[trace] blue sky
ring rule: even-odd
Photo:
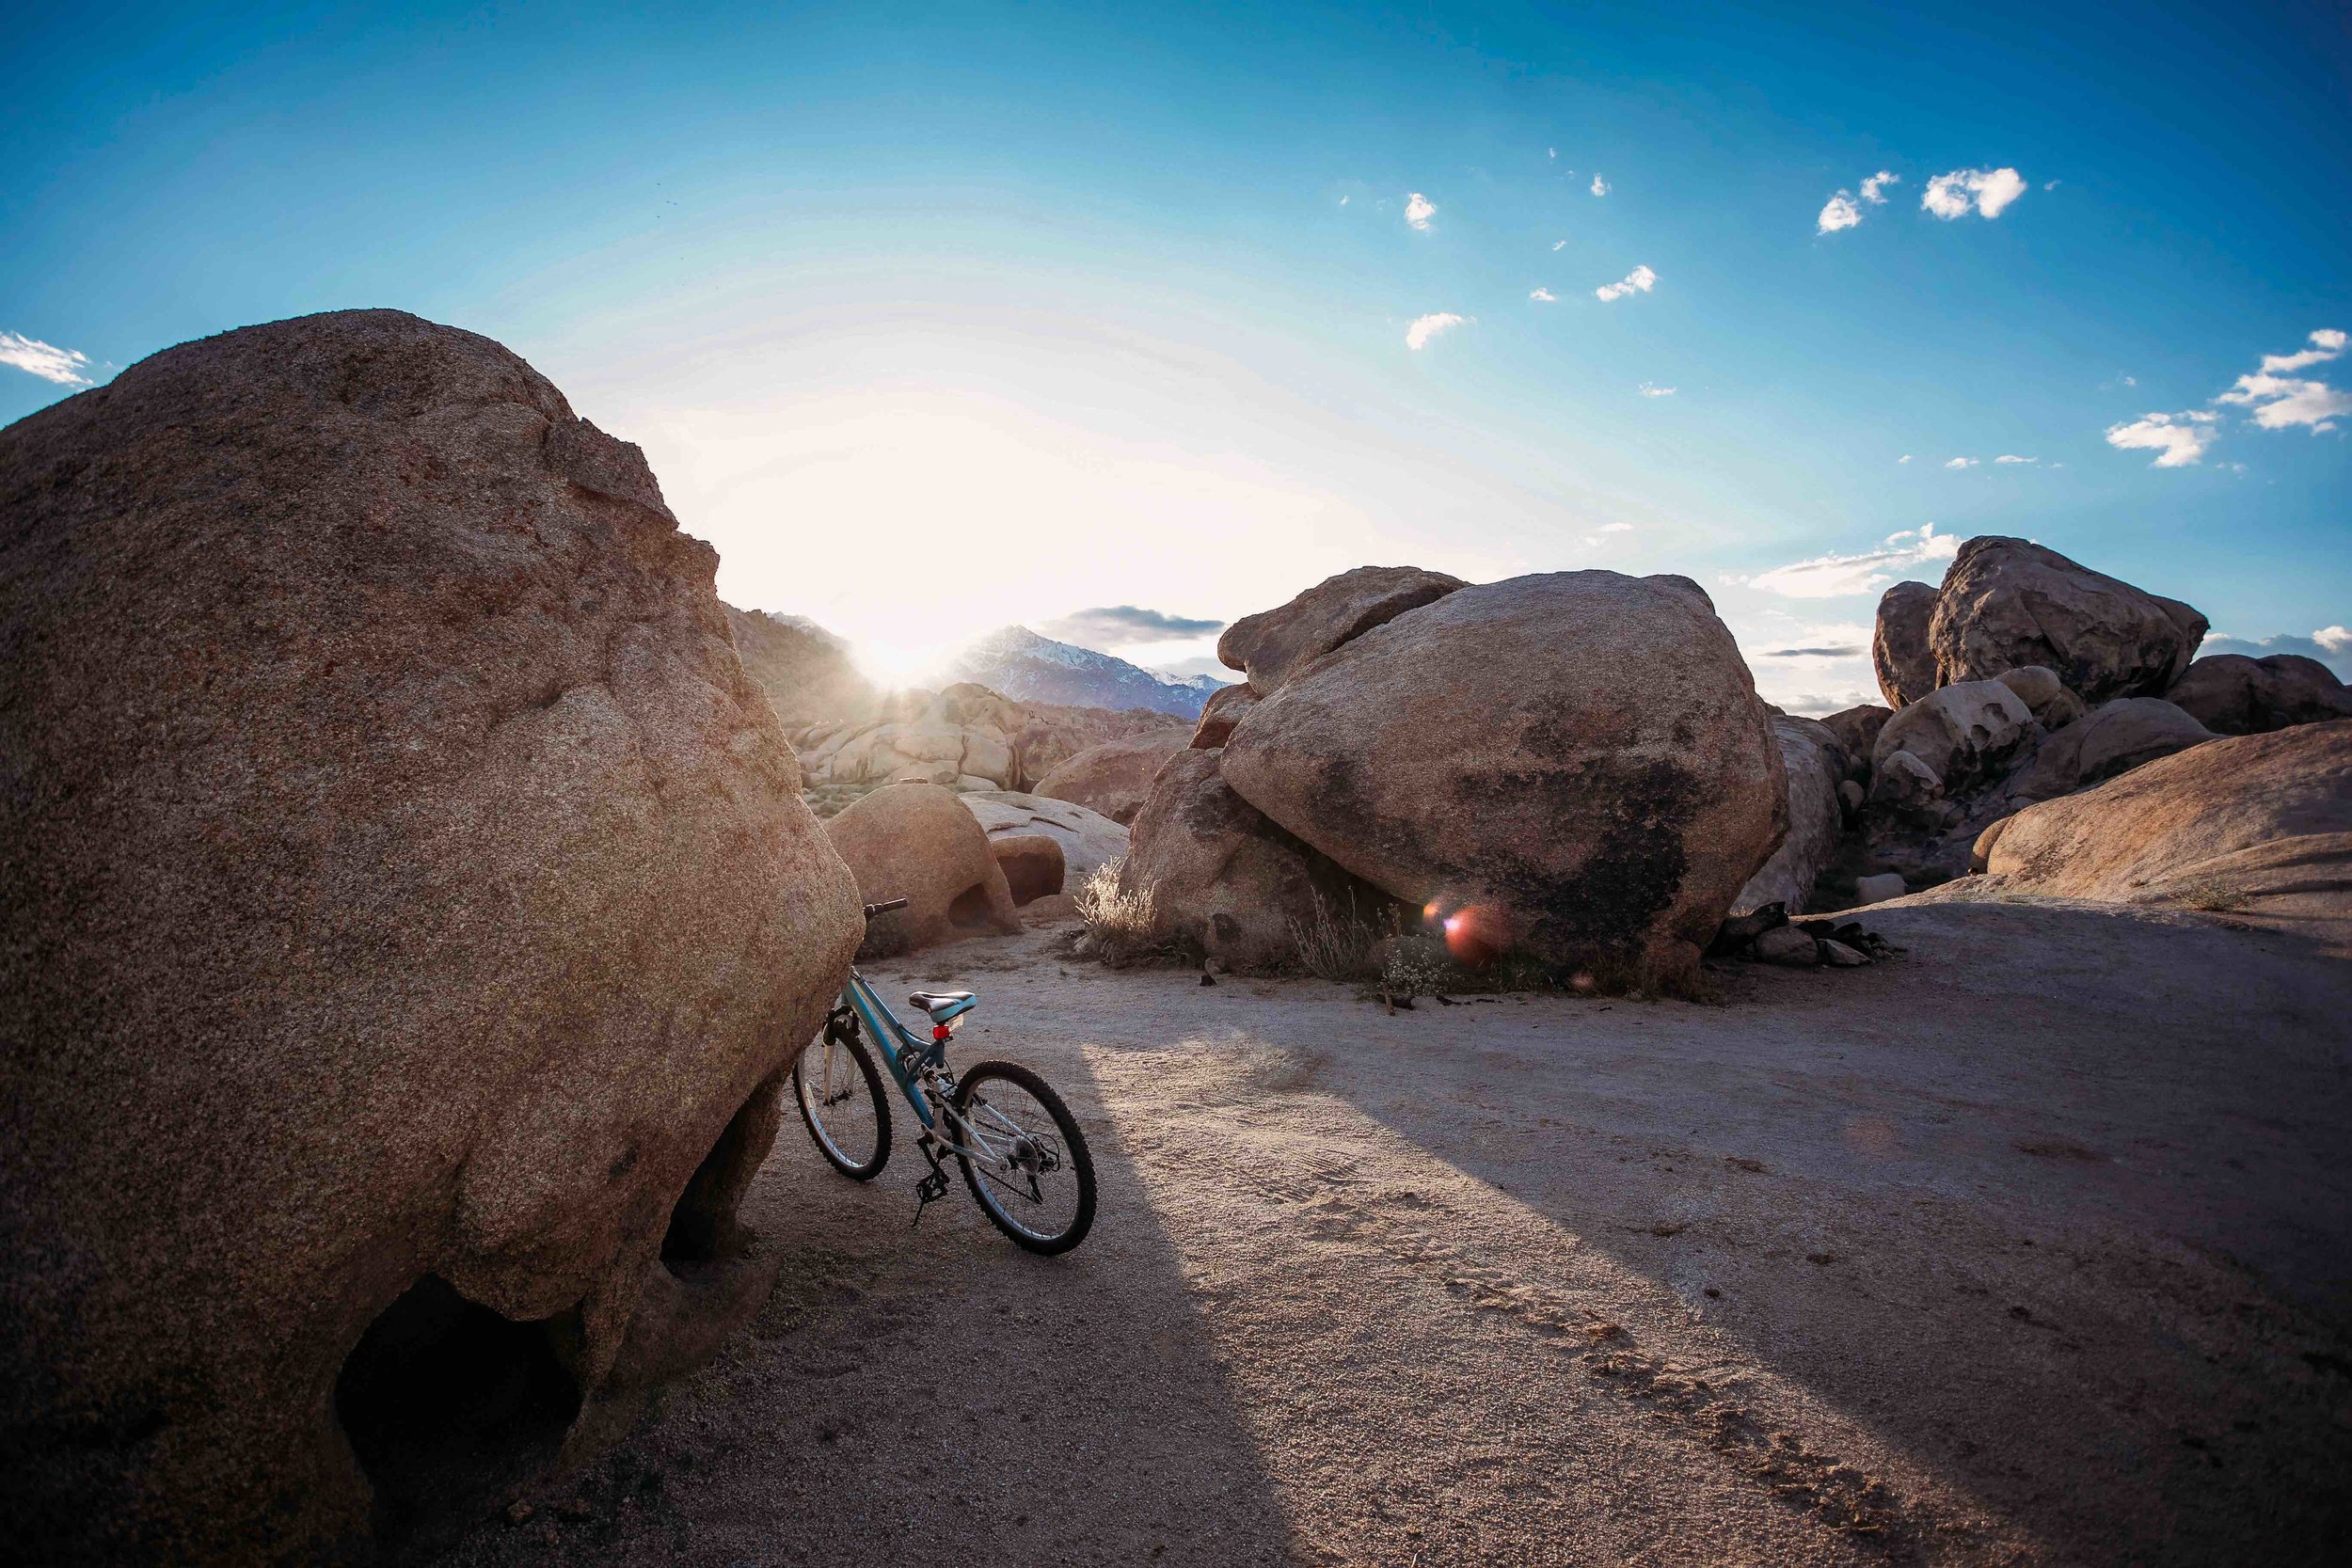
[[[708,7],[691,17],[550,6],[195,10],[58,7],[16,27],[0,198],[0,420],[12,420],[177,341],[315,309],[389,304],[501,339],[555,379],[584,416],[644,445],[685,526],[721,547],[723,594],[833,624],[895,673],[990,626],[1130,604],[1195,622],[1247,614],[1348,564],[1410,561],[1479,578],[1586,566],[1692,575],[1714,594],[1771,697],[1816,710],[1868,692],[1861,644],[1883,581],[1939,575],[1951,540],[2016,532],[2205,610],[2218,631],[2352,661],[2352,356],[2336,334],[2352,327],[2352,43],[2322,8],[1945,8],[1935,18],[1820,7],[1797,24],[1757,8]],[[1200,658],[1198,637],[1120,650],[1165,666]],[[898,586],[917,566],[958,590]]]

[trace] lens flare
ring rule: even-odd
[[[1457,961],[1475,969],[1492,963],[1509,945],[1507,925],[1499,911],[1472,904],[1455,911],[1443,919],[1442,927],[1447,949]]]

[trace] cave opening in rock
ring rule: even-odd
[[[950,924],[961,931],[977,931],[985,929],[990,924],[991,909],[986,884],[977,883],[957,895],[950,901],[946,912]]]
[[[735,1215],[740,1196],[772,1144],[782,1073],[757,1087],[736,1113],[697,1168],[675,1206],[664,1238],[661,1259],[673,1275],[690,1278],[703,1266],[723,1262],[740,1249],[742,1235]]]
[[[576,1331],[576,1311],[535,1322],[516,1322],[467,1298],[440,1277],[427,1275],[393,1302],[364,1332],[338,1375],[335,1413],[374,1496],[373,1526],[379,1537],[396,1541],[461,1528],[514,1481],[552,1461],[581,1405],[581,1389],[558,1350],[559,1338]]]

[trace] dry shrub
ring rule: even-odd
[[[2183,887],[2172,895],[2177,901],[2189,909],[2209,912],[2233,911],[2245,909],[2250,901],[2249,894],[2217,881],[2206,880]]]
[[[1179,957],[1170,942],[1157,932],[1153,895],[1149,886],[1126,893],[1119,886],[1123,861],[1114,860],[1098,866],[1076,891],[1073,898],[1083,927],[1077,952],[1115,969]]]
[[[1292,918],[1288,923],[1295,965],[1311,976],[1332,981],[1368,980],[1379,974],[1381,967],[1374,953],[1375,944],[1391,932],[1383,929],[1381,924],[1365,918],[1356,906],[1352,894],[1343,904],[1333,903],[1319,891],[1312,892],[1312,911],[1306,919]]]

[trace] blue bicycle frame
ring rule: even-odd
[[[925,1068],[946,1070],[945,1038],[924,1038],[905,1026],[882,1000],[869,982],[852,966],[843,995],[869,1037],[875,1041],[895,1082],[926,1130],[936,1130],[936,1119],[925,1095],[920,1091],[918,1076]]]

